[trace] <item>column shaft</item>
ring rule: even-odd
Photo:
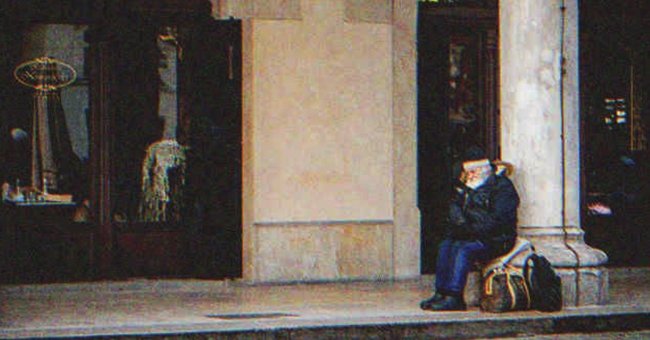
[[[577,0],[501,0],[499,6],[501,73],[501,157],[515,166],[514,182],[521,196],[521,205],[519,211],[519,235],[532,241],[537,250],[548,258],[562,274],[566,305],[600,304],[605,302],[607,287],[606,271],[601,267],[608,259],[602,251],[591,248],[584,243],[580,220],[579,103],[577,17],[578,9]]]

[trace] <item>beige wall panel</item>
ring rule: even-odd
[[[383,23],[387,24],[391,23],[392,1],[390,0],[345,0],[345,22],[360,22]]]
[[[300,0],[209,0],[212,5],[212,15],[216,18],[227,18],[232,17],[240,19],[252,18],[261,19],[301,19],[301,7]]]
[[[347,225],[334,227],[336,234],[337,248],[336,258],[337,262],[338,276],[342,278],[387,278],[391,276],[392,272],[392,235],[393,227],[389,224],[382,225]]]
[[[218,17],[225,18],[232,17],[240,19],[247,18],[251,18],[253,15],[254,4],[255,0],[210,0],[213,6],[212,10],[213,16]]]
[[[254,2],[254,15],[256,19],[301,19],[301,7],[300,0],[258,0]]]
[[[362,278],[385,278],[390,277],[392,224],[351,224],[329,225],[286,224],[254,225],[258,247],[255,252],[255,276],[251,281],[276,282],[311,281]]]
[[[282,21],[256,20],[253,29],[253,99],[255,222],[335,220],[391,220],[393,216],[392,143],[392,56],[391,25],[345,24],[343,20],[343,1],[303,0],[301,4],[304,21]]]
[[[253,258],[255,259],[255,276],[252,281],[274,282],[309,281],[316,280],[333,279],[337,277],[337,268],[335,260],[336,254],[335,243],[333,239],[334,234],[328,231],[326,226],[313,226],[308,228],[302,225],[282,225],[262,226],[254,225],[254,232],[256,236],[257,244]]]

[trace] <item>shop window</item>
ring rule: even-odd
[[[12,41],[15,52],[5,57],[3,73],[13,75],[13,79],[4,78],[3,119],[3,198],[6,203],[23,206],[37,206],[82,207],[84,201],[88,201],[87,172],[89,153],[88,119],[89,89],[84,60],[86,45],[83,38],[87,26],[56,24],[32,24],[23,26],[23,30],[5,31],[5,39]],[[79,216],[79,220],[88,220]]]
[[[240,24],[236,20],[218,21],[211,19],[208,1],[166,2],[144,8],[139,1],[126,1],[122,5],[80,0],[44,11],[32,1],[4,2],[0,12],[0,106],[2,140],[0,144],[0,175],[3,185],[2,222],[0,249],[4,259],[0,265],[15,274],[16,282],[45,281],[100,277],[143,276],[238,276],[241,271],[241,75]]]

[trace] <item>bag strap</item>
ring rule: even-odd
[[[490,274],[486,277],[484,287],[484,291],[486,295],[492,295],[493,291],[492,285],[493,286],[492,280],[493,278],[496,274],[495,270],[494,270],[490,272]]]
[[[531,268],[530,262],[533,261],[533,257],[537,257],[538,256],[534,251],[534,246],[533,249],[533,253],[526,257],[524,261],[523,271],[523,275],[528,284],[531,285],[532,283],[530,279],[530,266]]]
[[[525,241],[519,242],[519,243],[514,249],[509,252],[508,256],[505,257],[501,259],[500,263],[501,267],[506,265],[516,256],[528,248],[533,250],[534,252],[534,248],[531,242],[527,240],[523,240]]]

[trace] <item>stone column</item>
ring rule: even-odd
[[[603,266],[607,260],[606,254],[585,244],[580,223],[579,106],[578,65],[578,0],[501,0],[499,4],[501,91],[501,157],[515,166],[514,182],[521,196],[521,205],[519,211],[519,236],[530,240],[538,251],[551,261],[562,277],[565,306],[605,304],[608,284],[607,271]]]

